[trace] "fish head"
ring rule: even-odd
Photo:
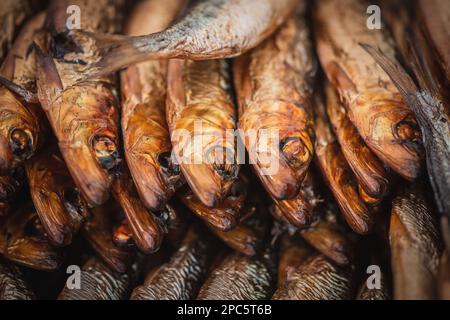
[[[8,259],[25,266],[35,269],[46,271],[52,271],[57,269],[62,263],[62,258],[58,250],[53,247],[47,239],[44,229],[40,223],[39,218],[32,205],[27,204],[13,215],[2,227],[0,238],[4,238],[5,234],[8,235],[4,244],[3,255]],[[4,239],[0,239],[0,243],[3,242]]]
[[[135,139],[132,137],[129,138],[132,143],[128,144],[128,138],[124,137],[126,150],[125,153],[127,163],[139,194],[146,207],[152,210],[160,210],[171,196],[180,183],[181,175],[181,170],[173,156],[167,133],[167,139],[159,137],[157,133],[148,134],[140,133],[137,127]]]
[[[39,142],[38,135],[41,130],[32,111],[32,107],[26,105],[12,93],[7,89],[1,86],[0,91],[0,172],[6,172],[20,163],[30,158],[34,153],[38,147]]]
[[[239,167],[236,156],[236,147],[234,137],[228,138],[204,135],[197,132],[193,139],[184,135],[176,136],[172,136],[173,150],[178,164],[179,164],[184,177],[194,193],[205,206],[210,207],[216,206],[228,193],[239,172]]]

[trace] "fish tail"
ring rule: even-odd
[[[86,41],[86,37],[95,41],[95,45],[100,51],[102,56],[100,60],[93,65],[94,70],[93,74],[89,76],[94,78],[104,76],[113,73],[130,65],[150,59],[155,58],[153,59],[167,58],[163,51],[167,45],[167,41],[158,40],[160,37],[157,32],[154,36],[136,37],[121,35],[117,35],[96,33],[79,30],[73,30],[70,35],[75,42]]]

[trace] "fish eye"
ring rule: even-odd
[[[32,156],[33,148],[33,135],[28,129],[16,128],[10,132],[10,144],[13,155],[21,160],[25,160]]]
[[[103,168],[109,171],[116,168],[120,161],[119,153],[116,145],[114,141],[109,137],[105,135],[96,135],[93,139],[92,146],[94,150],[96,156],[99,162]]]

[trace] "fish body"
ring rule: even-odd
[[[316,147],[315,160],[325,180],[333,194],[338,204],[345,219],[351,228],[356,232],[362,234],[370,232],[373,226],[374,218],[371,214],[369,209],[359,196],[357,183],[333,133],[329,122],[327,118],[325,107],[322,100],[319,97],[316,102],[315,117],[316,115]]]
[[[294,11],[297,1],[293,0],[259,0],[257,7],[253,0],[202,0],[196,2],[179,21],[163,31],[143,36],[131,37],[127,36],[87,34],[101,43],[107,53],[97,65],[98,74],[105,74],[113,72],[125,66],[146,60],[175,58],[201,60],[234,57],[258,45],[283,23],[288,15]],[[83,33],[74,33],[74,38],[83,37]]]
[[[24,25],[0,68],[0,81],[1,85],[0,90],[0,172],[7,172],[18,166],[31,157],[43,143],[48,130],[45,116],[38,103],[36,96],[36,80],[35,51],[33,47],[33,42],[38,40],[41,35],[46,16],[45,12],[41,12]]]
[[[156,210],[161,208],[171,196],[180,183],[180,170],[171,157],[171,146],[170,137],[166,121],[165,106],[167,61],[162,60],[158,61],[147,61],[131,66],[121,73],[121,88],[122,94],[121,123],[126,160],[132,176],[142,200],[149,209]],[[135,8],[130,18],[126,32],[131,35],[142,35],[160,31],[168,26],[183,8],[184,0],[173,0],[169,1],[157,0],[149,0],[141,3]]]
[[[22,273],[18,267],[0,258],[0,300],[34,300],[35,296],[33,292],[30,287],[25,280]]]
[[[131,299],[136,300],[181,300],[194,299],[213,261],[217,247],[211,237],[195,227],[191,227],[185,237],[180,247],[173,255],[168,262],[163,265],[149,277],[145,280],[144,284],[134,289]]]
[[[300,1],[297,11],[284,23],[276,33],[256,48],[235,60],[234,67],[234,80],[239,106],[239,127],[241,137],[249,154],[249,160],[253,164],[256,173],[271,196],[278,200],[291,199],[298,194],[302,180],[313,157],[315,141],[312,108],[313,84],[317,68],[310,37],[310,30],[306,21],[306,1]],[[258,150],[263,147],[264,153]]]
[[[398,194],[393,200],[392,205],[389,235],[391,250],[391,265],[393,277],[393,294],[395,299],[405,300],[412,299],[433,299],[435,296],[435,280],[437,276],[440,256],[442,251],[443,244],[440,238],[437,218],[427,202],[421,186],[416,184],[401,188]]]
[[[69,173],[65,163],[55,144],[46,148],[26,163],[26,170],[31,196],[37,212],[50,241],[57,246],[64,246],[70,244],[73,238],[80,228],[89,210],[79,191],[75,185]]]
[[[237,154],[235,141],[236,113],[230,92],[231,86],[226,60],[193,61],[189,60],[171,60],[168,67],[166,116],[169,127],[175,158],[189,186],[202,203],[209,207],[213,207],[226,196],[238,174]]]
[[[197,300],[255,300],[268,299],[273,291],[276,280],[271,269],[272,262],[269,260],[274,260],[274,254],[268,248],[263,255],[249,257],[236,252],[228,255],[211,273],[203,285],[197,297]]]
[[[7,259],[21,265],[34,269],[44,271],[54,271],[58,269],[62,262],[62,258],[61,254],[48,240],[40,223],[38,215],[31,204],[27,203],[22,207],[15,211],[13,214],[0,224],[0,253]]]
[[[56,137],[63,157],[76,184],[90,205],[100,205],[107,200],[112,179],[111,173],[115,170],[119,162],[118,112],[117,99],[115,95],[115,85],[112,77],[94,78],[84,82],[80,82],[81,76],[84,72],[89,72],[92,65],[98,58],[98,49],[92,41],[85,39],[76,45],[66,38],[67,29],[66,25],[67,15],[66,10],[69,5],[79,5],[81,12],[87,13],[81,21],[81,28],[85,30],[110,32],[117,31],[121,23],[123,1],[104,1],[52,1],[48,10],[48,25],[52,35],[46,50],[37,52],[37,74],[38,96]]]
[[[360,43],[367,43],[373,46],[378,47],[390,57],[395,55],[393,42],[386,30],[370,30],[366,25],[366,8],[361,0],[340,0],[338,6],[335,1],[326,0],[318,2],[314,11],[318,55],[323,68],[329,80],[336,89],[350,119],[367,145],[378,157],[382,161],[407,180],[416,179],[421,172],[423,153],[420,130],[410,109],[390,78],[377,64],[375,60],[360,47]]]
[[[79,289],[71,289],[65,286],[59,295],[57,300],[123,300],[128,298],[132,288],[138,278],[140,271],[139,261],[131,266],[126,273],[117,273],[108,268],[102,261],[95,257],[91,257],[82,267],[80,277],[81,281]]]

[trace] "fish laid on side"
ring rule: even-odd
[[[87,35],[102,44],[107,53],[100,62],[96,64],[99,74],[108,74],[128,65],[150,59],[159,59],[178,58],[199,60],[224,58],[236,56],[256,46],[280,26],[294,10],[298,1],[294,0],[259,0],[257,6],[253,0],[202,0],[196,2],[188,11],[186,15],[175,24],[163,31],[144,36],[136,36],[136,37],[79,32],[74,35],[75,41]]]
[[[22,273],[19,268],[11,263],[0,258],[0,300],[31,300],[35,299],[35,295],[26,281]]]
[[[56,248],[51,245],[46,236],[37,214],[31,203],[27,203],[14,212],[8,217],[0,223],[0,253],[7,259],[24,266],[43,271],[54,271],[58,269],[62,262],[62,255]]]
[[[66,10],[69,5],[77,5],[83,13],[81,28],[85,30],[111,32],[118,31],[123,13],[123,1],[98,0],[94,1],[70,0],[56,1],[50,3],[47,23],[50,27],[52,36],[44,51],[36,50],[38,97],[56,136],[61,153],[76,184],[90,205],[100,205],[107,200],[112,179],[112,174],[120,161],[119,157],[118,116],[117,98],[114,93],[115,85],[112,77],[92,78],[87,81],[80,82],[81,75],[91,71],[92,64],[100,58],[97,46],[86,38],[76,44],[67,39]]]
[[[438,221],[426,199],[421,186],[417,184],[401,188],[398,195],[393,199],[392,206],[389,235],[391,250],[391,264],[393,279],[394,299],[434,299],[436,292],[435,281],[438,273],[439,261],[443,245],[439,233]]]
[[[334,135],[327,117],[325,107],[322,99],[318,97],[316,100],[315,112],[316,132],[316,147],[315,160],[325,180],[333,194],[338,204],[345,219],[351,228],[356,232],[361,234],[365,234],[371,231],[374,222],[374,218],[369,209],[359,196],[358,189],[358,185]]]
[[[131,298],[133,300],[181,300],[194,299],[213,261],[218,248],[213,238],[203,229],[194,226],[190,228],[181,245],[168,262],[146,277],[144,284],[134,289]]]
[[[40,106],[36,93],[36,78],[35,51],[33,44],[41,35],[46,15],[44,11],[25,24],[1,66],[0,73],[0,173],[7,173],[12,169],[18,166],[31,157],[42,144],[48,131],[48,125],[45,119],[45,115]]]
[[[336,89],[350,119],[367,145],[378,157],[382,161],[407,180],[412,180],[418,177],[421,171],[423,154],[420,131],[410,109],[388,75],[379,67],[374,59],[361,47],[359,43],[366,43],[379,48],[391,57],[395,55],[393,42],[385,28],[378,30],[370,30],[366,25],[366,7],[362,0],[341,0],[338,5],[332,0],[316,1],[314,15],[318,55],[322,66],[329,80]]]
[[[306,21],[306,1],[300,1],[297,12],[286,21],[275,34],[255,49],[237,59],[234,64],[234,80],[239,106],[239,126],[241,137],[249,154],[249,161],[253,164],[256,173],[271,196],[278,200],[291,199],[298,194],[301,184],[314,153],[314,132],[312,107],[313,87],[317,66],[310,37],[310,30]]]
[[[235,132],[236,126],[236,114],[230,91],[231,87],[228,66],[225,60],[194,61],[188,60],[170,60],[168,70],[168,79],[166,114],[172,141],[174,155],[189,186],[202,203],[209,207],[215,206],[226,196],[238,174],[238,170]]]
[[[74,183],[58,149],[55,143],[40,151],[40,152],[26,163],[26,169],[31,197],[42,224],[50,241],[57,246],[64,246],[70,244],[80,228],[84,220],[88,215],[88,207]]]
[[[137,189],[142,200],[147,207],[152,210],[160,209],[172,195],[180,182],[180,169],[171,156],[171,147],[169,131],[166,123],[165,108],[166,74],[167,60],[147,61],[129,67],[121,73],[122,113],[121,122],[126,160]],[[142,35],[160,31],[168,26],[180,12],[186,0],[146,0],[137,5],[130,17],[126,32],[131,35]]]

